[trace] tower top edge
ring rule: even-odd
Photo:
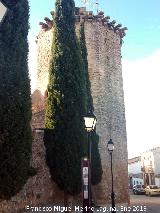
[[[75,22],[76,24],[84,22],[88,22],[93,23],[97,22],[102,24],[102,25],[110,30],[114,31],[117,34],[122,38],[126,35],[126,30],[128,30],[128,28],[126,27],[122,27],[122,24],[116,24],[116,21],[114,20],[110,21],[110,16],[105,16],[103,11],[98,11],[96,15],[92,12],[94,11],[88,11],[87,12],[86,7],[75,7]],[[44,18],[45,22],[40,22],[39,25],[41,25],[41,29],[44,31],[47,31],[54,27],[54,15],[55,15],[54,11],[49,12],[51,13],[53,19],[51,20],[47,17]]]

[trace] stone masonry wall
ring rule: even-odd
[[[103,172],[103,178],[101,183],[97,187],[95,195],[97,196],[98,203],[103,203],[110,200],[111,185],[110,162],[110,157],[107,150],[107,143],[111,137],[113,141],[115,146],[113,154],[113,162],[114,184],[114,189],[116,196],[116,203],[128,202],[128,169],[127,158],[128,160],[125,118],[124,104],[123,85],[121,63],[121,52],[120,37],[111,30],[105,28],[101,23],[95,22],[85,22],[85,31],[86,41],[88,53],[88,59],[89,73],[91,85],[92,94],[97,121],[96,130],[100,137],[100,143],[99,145],[102,162]]]
[[[51,30],[47,31],[45,31],[41,30],[41,31],[37,37],[38,53],[38,67],[37,74],[38,72],[37,79],[37,90],[40,91],[43,96],[45,96],[45,91],[47,90],[48,78],[48,73],[50,61],[51,55],[52,42],[53,34],[53,27]]]
[[[123,89],[122,69],[121,62],[121,42],[122,36],[121,36],[122,31],[117,31],[113,24],[104,24],[104,20],[108,23],[102,14],[96,18],[92,16],[90,20],[84,18],[83,13],[80,13],[83,15],[77,18],[76,27],[79,27],[80,20],[85,21],[85,32],[88,55],[89,75],[91,83],[91,87],[96,117],[97,117],[97,132],[100,137],[100,141],[99,146],[103,170],[103,178],[101,183],[94,187],[94,196],[97,204],[103,204],[110,203],[111,184],[110,161],[110,157],[107,150],[107,143],[110,138],[113,140],[115,147],[113,154],[114,189],[116,196],[116,203],[129,203],[128,186],[128,163],[127,142],[125,120],[125,113]],[[44,94],[47,88],[48,78],[48,72],[49,64],[49,60],[51,53],[51,39],[53,35],[53,29],[42,30],[38,36],[37,43],[39,50],[38,61],[39,65],[37,83],[37,88],[40,93]],[[41,66],[45,64],[47,66]],[[42,106],[44,106],[43,102]]]

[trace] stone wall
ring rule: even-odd
[[[38,67],[37,74],[38,72],[37,79],[37,90],[40,91],[43,96],[45,96],[45,91],[47,90],[48,78],[48,74],[50,61],[51,55],[52,42],[53,34],[53,28],[48,31],[41,30],[38,36],[36,41],[38,46],[37,53],[38,51]]]
[[[97,199],[101,202],[105,202],[104,198],[109,199],[111,189],[110,158],[107,149],[107,142],[111,137],[115,145],[115,149],[113,153],[113,163],[114,183],[117,202],[123,202],[128,201],[128,174],[127,170],[128,166],[127,161],[128,160],[125,118],[124,104],[123,85],[121,63],[121,50],[120,39],[119,35],[108,29],[103,26],[102,23],[96,22],[85,22],[85,31],[88,54],[89,75],[90,77],[92,94],[94,105],[95,110],[95,114],[97,118],[97,132],[100,137],[100,143],[99,145],[102,162],[103,170],[103,178],[102,182],[99,187],[100,191],[97,193]]]
[[[122,69],[121,62],[121,48],[122,38],[125,34],[124,29],[119,29],[119,25],[115,26],[115,21],[108,22],[109,17],[104,17],[102,12],[96,16],[82,8],[82,11],[79,10],[76,15],[76,27],[79,27],[80,20],[85,22],[85,32],[88,54],[89,76],[90,77],[92,94],[97,122],[97,132],[100,137],[100,142],[99,146],[103,170],[103,178],[101,183],[94,187],[94,196],[98,204],[105,204],[110,202],[111,183],[110,162],[110,157],[107,150],[107,142],[111,137],[115,145],[115,149],[113,155],[114,190],[116,194],[116,203],[129,203],[128,186],[128,163],[127,142],[125,120],[125,113],[123,89]],[[38,60],[39,66],[37,80],[37,88],[41,94],[44,94],[47,88],[48,78],[49,59],[51,54],[51,39],[53,35],[53,28],[47,28],[41,31],[37,39],[37,43],[39,51]],[[46,64],[46,67],[41,65]]]

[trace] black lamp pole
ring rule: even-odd
[[[84,209],[83,210],[84,213],[87,212],[87,213],[91,213],[93,212],[92,209],[92,197],[91,180],[91,147],[92,149],[91,144],[91,135],[93,130],[94,130],[96,123],[96,118],[93,113],[94,112],[89,111],[87,115],[85,116],[87,117],[84,117],[85,124],[85,128],[87,132],[87,138],[88,136],[87,142],[88,148],[88,152],[87,156],[88,160],[88,199],[84,199],[84,195],[83,198],[83,208],[86,203],[87,203],[87,211],[86,208]],[[84,186],[83,187],[84,189]]]
[[[92,204],[91,206],[92,202],[92,198],[91,183],[91,133],[89,130],[88,135],[88,152],[89,166],[89,175],[88,173],[89,177],[89,181],[88,179],[89,186],[88,184],[89,188],[88,192],[89,190],[89,211],[87,212],[91,212],[90,213],[94,211],[91,210]]]
[[[111,170],[112,184],[112,189],[111,194],[112,208],[112,212],[116,212],[114,211],[115,207],[115,194],[113,188],[113,171],[112,167],[113,169],[112,164],[112,152],[110,152],[111,162]]]
[[[83,167],[88,167],[88,183],[84,183],[84,179],[83,182],[83,213],[89,213],[93,212],[91,210],[91,143],[90,138],[91,132],[89,131],[87,131],[87,157],[85,163],[83,163]],[[85,189],[87,194],[88,192],[88,196],[85,197],[84,194],[85,192],[84,191]]]
[[[114,149],[114,145],[112,141],[112,140],[111,138],[108,142],[108,150],[110,154],[111,160],[111,179],[112,183],[111,187],[112,185],[111,190],[111,196],[112,208],[112,212],[111,210],[112,213],[116,212],[115,207],[115,196],[113,184],[113,167],[112,154]]]

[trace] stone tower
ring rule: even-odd
[[[88,55],[89,76],[91,84],[91,88],[96,118],[97,116],[97,132],[100,137],[99,148],[102,162],[103,174],[102,182],[98,185],[94,187],[94,196],[97,203],[102,204],[110,203],[111,184],[110,161],[110,157],[107,148],[107,143],[111,137],[115,146],[113,156],[114,191],[116,195],[116,203],[129,203],[128,190],[128,164],[127,143],[125,119],[125,111],[124,102],[123,85],[121,59],[121,49],[122,39],[125,35],[126,28],[121,28],[120,24],[115,25],[115,21],[109,21],[110,17],[109,16],[105,17],[103,12],[99,12],[95,17],[91,11],[87,12],[85,8],[76,8],[75,16],[76,18],[76,27],[78,28],[81,21],[85,21],[85,33]],[[41,22],[42,29],[37,37],[38,53],[37,89],[33,95],[33,108],[34,112],[40,111],[41,115],[39,120],[36,113],[34,124],[36,128],[43,128],[43,120],[44,102],[47,95],[48,73],[50,57],[51,57],[51,49],[54,26],[53,22],[47,18],[45,18],[46,23]]]

